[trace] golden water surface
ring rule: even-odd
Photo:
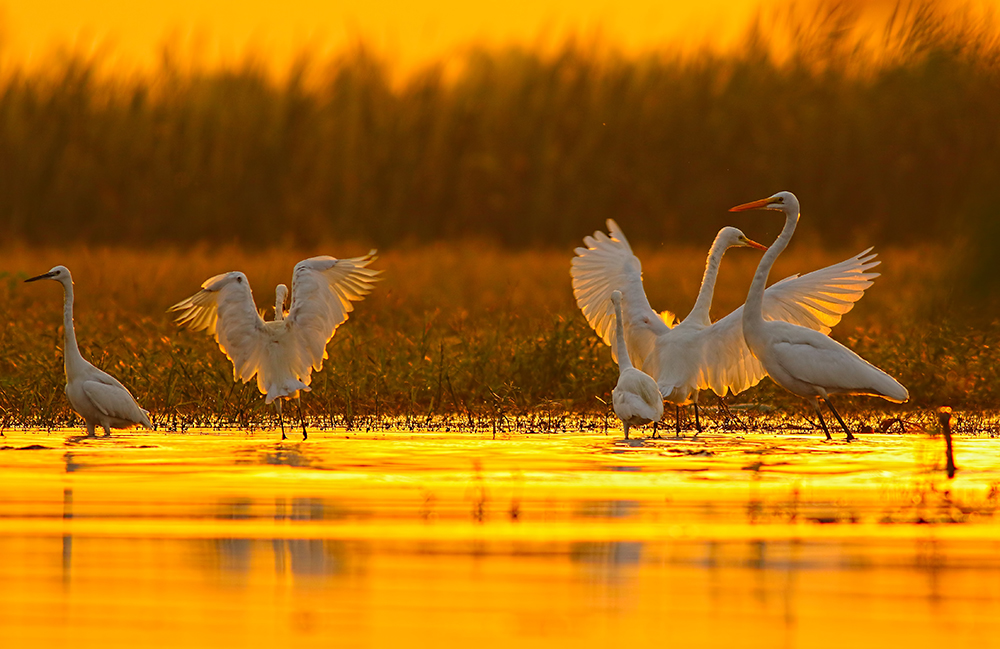
[[[632,442],[598,433],[482,436],[470,433],[316,431],[307,442],[279,442],[271,431],[118,432],[113,438],[86,439],[65,431],[7,431],[0,443],[0,647],[259,647],[490,647],[725,646],[729,647],[1000,646],[1000,439],[962,437],[957,440],[958,476],[949,482],[943,474],[942,440],[916,435],[871,435],[849,445],[812,435],[730,434]]]

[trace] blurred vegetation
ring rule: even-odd
[[[711,239],[728,206],[784,189],[797,191],[807,212],[802,227],[832,244],[916,242],[954,236],[957,215],[973,212],[994,220],[1000,200],[1000,28],[959,11],[920,4],[902,6],[882,31],[865,27],[842,4],[759,22],[749,28],[741,46],[726,52],[662,52],[634,57],[619,56],[600,44],[568,43],[551,54],[515,49],[470,52],[459,61],[442,61],[399,80],[387,62],[361,45],[328,61],[305,56],[286,75],[270,75],[259,63],[218,71],[184,67],[167,51],[161,69],[137,76],[105,71],[100,57],[68,54],[35,72],[9,67],[0,81],[0,238],[31,243],[129,244],[211,242],[259,246],[345,239],[385,245],[471,236],[490,238],[508,246],[566,245],[614,215],[640,240],[704,244]]]

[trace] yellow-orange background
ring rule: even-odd
[[[404,69],[451,53],[473,44],[535,46],[561,42],[571,35],[596,38],[628,53],[670,45],[731,45],[749,20],[759,12],[778,11],[788,0],[642,0],[626,3],[603,0],[489,0],[473,3],[456,0],[370,0],[366,2],[299,0],[278,3],[271,0],[174,0],[170,2],[142,3],[129,0],[39,0],[2,3],[4,53],[18,62],[37,63],[62,46],[84,51],[101,50],[119,65],[145,67],[155,63],[164,44],[179,46],[186,54],[210,65],[231,63],[250,51],[261,54],[279,70],[304,48],[320,53],[335,50],[360,40],[388,55]],[[883,14],[894,6],[892,0],[857,0],[848,3],[873,13]],[[980,5],[997,6],[997,0],[987,0]]]

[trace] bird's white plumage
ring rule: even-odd
[[[616,415],[623,422],[625,437],[628,438],[630,427],[659,421],[663,415],[663,398],[653,378],[632,366],[624,344],[623,321],[621,306],[623,296],[619,290],[613,290],[611,297],[615,319],[616,340],[618,348],[617,359],[620,375],[612,394],[613,407]]]
[[[284,306],[287,296],[288,291],[285,284],[277,284],[275,291],[275,304],[274,321],[280,321],[284,319],[286,315],[286,312]]]
[[[642,285],[642,269],[640,259],[634,255],[626,237],[614,220],[608,218],[607,225],[610,235],[600,231],[584,238],[585,247],[577,247],[571,263],[571,273],[574,295],[579,306],[593,329],[612,350],[613,357],[617,360],[617,347],[615,337],[615,316],[610,294],[617,289],[621,292],[626,345],[630,356],[637,367],[642,368],[642,362],[654,349],[657,338],[671,330],[667,321],[653,310],[649,303]],[[666,317],[672,322],[672,313]]]
[[[766,209],[784,212],[786,224],[775,243],[763,257],[756,272],[741,318],[741,325],[748,347],[774,381],[792,393],[812,400],[818,411],[817,397],[824,399],[833,394],[857,394],[879,396],[891,401],[902,402],[908,399],[908,392],[899,382],[843,345],[827,336],[824,330],[817,331],[794,323],[769,320],[763,311],[764,287],[771,267],[792,238],[799,216],[799,202],[791,192],[780,192],[771,197],[736,207],[731,210]],[[823,310],[811,307],[816,319],[837,317],[835,300],[828,295],[822,302]],[[850,282],[845,279],[839,284],[842,296],[852,296]]]
[[[353,302],[361,300],[371,291],[380,272],[366,267],[375,259],[373,250],[367,256],[345,259],[321,256],[300,261],[293,270],[290,308],[287,317],[266,323],[257,311],[246,276],[239,271],[217,275],[204,282],[201,291],[173,306],[170,310],[178,314],[176,320],[181,326],[214,334],[221,349],[233,363],[234,379],[247,382],[256,376],[258,388],[268,404],[280,397],[296,397],[299,390],[309,390],[312,370],[320,371],[327,356],[326,345],[353,309]]]
[[[769,321],[788,322],[826,334],[850,311],[879,274],[868,271],[880,263],[870,249],[840,263],[802,275],[794,275],[777,282],[766,290],[764,300],[764,318]],[[746,343],[742,329],[742,314],[745,306],[741,306],[712,325],[713,344],[704,346],[699,385],[709,388],[722,397],[729,388],[735,395],[757,384],[767,373],[759,361],[754,357]]]
[[[619,379],[612,393],[614,410],[619,419],[631,426],[637,426],[660,420],[663,415],[663,400],[654,380],[648,375],[634,368],[620,373]]]
[[[687,317],[672,328],[650,306],[642,284],[641,266],[619,226],[610,218],[607,223],[610,235],[599,231],[584,239],[585,247],[577,248],[571,268],[575,298],[589,323],[616,354],[614,316],[608,297],[616,289],[622,291],[625,340],[633,365],[655,378],[664,398],[680,406],[697,399],[698,390],[711,389],[722,397],[729,390],[735,394],[755,385],[766,375],[763,366],[751,353],[743,337],[741,321],[742,307],[713,324],[707,320],[716,270],[727,247],[733,245],[739,231],[728,229],[721,230],[710,252],[698,301]],[[869,249],[845,261],[801,276],[795,275],[778,282],[766,290],[764,298],[765,319],[786,320],[825,332],[830,330],[864,293],[878,274],[869,271],[879,263]]]
[[[76,338],[73,317],[73,285],[71,273],[65,266],[56,266],[47,273],[27,280],[51,279],[61,283],[64,290],[64,362],[67,381],[65,391],[72,408],[85,419],[88,435],[94,435],[97,426],[103,427],[106,435],[110,435],[110,428],[126,428],[137,425],[152,428],[148,412],[141,408],[127,389],[117,379],[85,360],[80,353]]]

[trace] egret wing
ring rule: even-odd
[[[628,352],[635,367],[641,370],[644,361],[654,350],[657,336],[670,331],[666,319],[672,322],[673,316],[667,312],[662,317],[651,308],[643,288],[641,262],[633,253],[625,236],[616,222],[609,218],[606,223],[610,234],[599,231],[584,238],[585,247],[576,248],[570,271],[575,299],[591,327],[611,348],[613,356],[617,362],[615,314],[610,294],[616,289],[622,292],[623,324]]]
[[[106,416],[151,427],[147,412],[140,407],[126,388],[118,382],[112,378],[113,383],[88,380],[83,383],[83,390],[94,406]]]
[[[319,371],[327,357],[326,346],[338,327],[347,320],[354,307],[353,302],[361,300],[372,291],[381,271],[368,268],[369,264],[377,258],[373,249],[366,256],[344,259],[322,256],[306,259],[296,264],[293,274],[291,305],[287,317],[290,347],[287,351],[295,377],[309,384],[310,368]]]
[[[870,248],[855,256],[837,264],[802,275],[794,275],[777,282],[764,292],[763,313],[765,319],[784,321],[827,334],[856,303],[879,274],[869,271],[880,263]],[[743,337],[742,324],[743,306],[713,324],[704,332],[703,361],[699,388],[709,388],[721,396],[729,390],[736,394],[758,383],[766,374],[760,362],[752,355]]]
[[[213,277],[203,283],[201,291],[171,307],[169,311],[179,313],[175,320],[179,325],[196,331],[203,330],[215,336],[220,348],[233,363],[235,380],[249,381],[257,371],[261,363],[265,333],[264,323],[255,306],[249,284],[243,273],[231,272]]]

